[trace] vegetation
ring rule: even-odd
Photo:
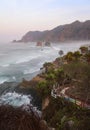
[[[73,96],[80,99],[85,102],[85,101],[90,102],[89,99],[90,101],[90,67],[87,63],[79,62],[73,62],[69,64],[63,66],[66,73],[69,73],[70,77],[72,77],[72,86],[74,86],[74,89],[70,88],[72,89],[69,89],[68,93]]]
[[[41,123],[41,119],[38,115],[38,114],[33,112],[32,108],[29,106],[28,107],[28,112],[24,110],[21,108],[16,108],[9,106],[0,106],[0,130],[43,130],[41,129],[45,130],[49,130],[45,128],[48,127],[44,125],[46,124],[43,124],[43,129],[42,126],[40,123]]]
[[[68,52],[66,56],[65,57],[65,58],[68,62],[73,61],[78,61],[82,55],[79,51],[74,51],[76,52]]]
[[[42,97],[42,99],[47,98],[45,97],[50,96],[51,92],[51,89],[47,82],[48,81],[43,81],[39,82],[36,88],[37,91],[40,97]]]
[[[43,66],[45,69],[46,74],[48,71],[53,70],[53,66],[54,67],[52,63],[48,62],[46,62],[46,64],[45,62]]]
[[[62,85],[64,85],[68,79],[70,79],[68,74],[65,74],[64,70],[62,69],[64,68],[60,68],[56,69],[50,70],[52,69],[49,70],[48,68],[48,72],[44,74],[44,79],[45,77],[44,81],[40,81],[37,86],[36,89],[39,91],[37,91],[42,98],[44,99],[46,97],[51,96],[51,91],[53,88],[53,87],[57,88],[58,87],[62,87]]]
[[[54,85],[56,87],[60,87],[64,86],[65,88],[65,84],[69,83],[69,86],[74,86],[73,90],[72,87],[66,92],[70,95],[71,95],[76,98],[80,99],[80,100],[90,104],[90,68],[89,64],[90,58],[90,53],[88,49],[85,47],[79,49],[85,49],[84,53],[82,52],[77,51],[73,52],[68,52],[63,58],[63,62],[67,61],[67,64],[63,64],[62,66],[56,62],[54,63],[58,64],[58,67],[56,68],[50,69],[50,65],[49,63],[48,71],[46,71],[45,75],[44,75],[46,83],[42,83],[39,85],[41,85],[40,87],[48,90],[48,96]],[[62,98],[57,98],[55,99],[51,97],[50,100],[49,106],[43,111],[43,118],[47,121],[49,125],[54,127],[58,130],[89,130],[90,128],[89,121],[90,123],[90,110],[88,109],[82,108]],[[57,57],[57,61],[60,61],[59,57],[58,59]],[[48,87],[50,89],[47,89],[47,85]],[[46,93],[45,97],[47,95]],[[68,81],[70,82],[67,82]]]
[[[43,118],[47,121],[49,125],[55,127],[56,129],[57,130],[89,130],[90,128],[90,110],[86,109],[82,109],[78,107],[74,104],[65,100],[62,98],[51,98],[49,106],[44,110],[43,114]]]
[[[90,63],[90,50],[89,52],[85,54],[86,61],[89,63]]]
[[[39,75],[44,80],[41,80],[36,83],[38,85],[35,88],[40,96],[44,99],[48,97],[49,97],[50,101],[49,105],[43,111],[43,116],[42,118],[46,120],[50,126],[57,128],[55,129],[58,130],[90,130],[90,124],[89,126],[90,120],[90,109],[81,108],[75,104],[68,101],[63,98],[59,98],[53,99],[55,98],[51,97],[51,91],[54,87],[57,88],[57,87],[61,89],[60,90],[66,86],[69,86],[69,91],[68,89],[67,94],[86,103],[90,104],[90,61],[90,52],[88,48],[86,47],[81,47],[80,50],[82,51],[69,52],[64,56],[63,57],[63,61],[60,58],[62,57],[57,58],[55,62],[53,63],[45,63],[44,65],[45,71],[43,74]],[[60,64],[61,60],[63,63],[64,64]],[[23,82],[23,83],[24,84],[26,81]],[[71,87],[74,86],[73,88]]]
[[[88,64],[90,59],[90,52],[89,52],[87,47],[82,47],[79,49],[83,50],[84,49],[86,53],[85,52],[83,56],[81,51],[81,53],[78,51],[73,52],[69,52],[64,56],[63,60],[68,62],[68,64],[63,64],[61,67],[59,63],[57,68],[56,69],[53,63],[46,63],[44,64],[45,72],[43,75],[43,76],[45,80],[46,81],[43,81],[39,82],[38,86],[39,92],[40,92],[42,97],[48,96],[53,88],[53,86],[57,87],[66,86],[64,85],[68,83],[70,84],[76,87],[75,88],[74,90],[73,88],[71,92],[73,93],[73,95],[82,99],[82,95],[83,95],[83,99],[86,100],[89,96],[86,96],[86,94],[87,92],[87,95],[90,95],[90,86],[89,88],[90,84],[89,80],[90,78],[90,68]],[[84,59],[84,61],[82,60],[80,59]],[[56,64],[58,63],[57,61]],[[56,60],[58,60],[57,58]]]
[[[82,54],[86,54],[88,51],[88,47],[84,46],[80,47],[80,50]]]

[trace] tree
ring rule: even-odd
[[[62,65],[63,61],[62,62],[62,57],[60,57],[64,54],[63,50],[61,50],[59,51],[60,59],[60,65]]]
[[[81,66],[82,70],[81,75],[81,79],[80,77],[81,82],[78,83],[79,87],[79,92],[80,90],[82,94],[83,92],[83,97],[85,100],[85,102],[89,102],[90,104],[90,101],[87,100],[90,99],[90,66],[87,64],[83,64],[83,66]]]
[[[37,87],[38,93],[42,98],[42,99],[48,96],[50,96],[51,92],[51,88],[50,88],[48,83],[46,82],[48,81],[43,81],[39,82],[39,83]]]
[[[45,72],[48,73],[49,70],[53,70],[53,64],[49,62],[45,62],[47,63],[44,63],[43,67],[45,68]]]
[[[65,78],[64,71],[62,68],[58,68],[60,69],[56,70],[55,74],[56,76],[56,82],[57,86],[61,86],[62,85]]]
[[[82,54],[84,54],[88,52],[88,48],[89,47],[83,46],[79,48]]]
[[[85,57],[88,63],[90,63],[90,52],[86,54],[85,53]]]
[[[52,73],[48,73],[46,76],[46,80],[49,86],[52,88],[56,81],[56,77],[53,71]]]
[[[60,57],[61,56],[64,54],[63,50],[60,50],[59,53]]]
[[[80,52],[79,51],[75,51],[73,54],[73,55],[75,59],[75,60],[79,60],[81,56]]]
[[[66,56],[65,55],[65,59],[69,62],[74,60],[73,53],[74,52],[68,52]]]
[[[65,65],[64,66],[64,70],[68,75],[68,72],[71,78],[72,76],[73,86],[75,86],[75,89],[72,89],[70,92],[71,94],[87,102],[89,101],[90,97],[90,68],[89,64],[78,61],[79,62],[73,62],[69,64]]]

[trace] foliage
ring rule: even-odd
[[[69,128],[70,130],[70,127],[71,127],[71,130],[89,130],[90,128],[89,122],[90,120],[90,110],[78,108],[76,105],[70,102],[68,102],[62,98],[56,98],[58,99],[51,98],[50,104],[49,105],[46,109],[45,111],[44,109],[44,113],[43,115],[44,119],[46,119],[49,125],[54,127],[58,130],[67,130],[67,124]],[[73,122],[73,125],[71,125],[73,126],[69,126],[68,122],[70,121]],[[87,127],[86,129],[84,128]]]
[[[55,74],[51,72],[51,73],[46,74],[46,80],[49,86],[53,87],[54,82],[55,84],[55,78],[56,80]]]
[[[73,61],[77,61],[81,59],[79,58],[83,55],[79,53],[81,52],[77,51],[74,51],[76,52],[68,52],[65,57],[65,59],[69,62]]]
[[[83,55],[78,51],[74,51],[76,52],[68,52],[65,58],[68,62],[69,63],[59,67],[55,69],[54,69],[52,64],[48,63],[44,66],[48,69],[47,70],[45,74],[45,81],[41,82],[40,82],[38,87],[43,98],[44,97],[50,94],[53,87],[54,85],[55,87],[64,85],[66,79],[73,79],[69,81],[75,86],[75,89],[71,89],[73,90],[71,91],[73,95],[78,97],[78,95],[80,99],[85,99],[86,103],[90,97],[90,67],[88,63],[85,61],[89,61],[90,55],[90,53],[89,52]],[[54,127],[58,130],[89,130],[90,128],[89,122],[90,120],[90,110],[85,109],[81,108],[70,102],[69,102],[62,98],[58,98],[54,99],[55,98],[51,97],[50,103],[48,107],[43,111],[43,118],[47,121],[50,126]],[[83,57],[86,59],[88,59],[84,61],[86,62],[82,62],[81,59]],[[69,122],[72,122],[72,125],[70,126]]]
[[[65,55],[65,59],[69,62],[74,60],[73,53],[74,52],[68,52],[66,56]]]
[[[58,86],[62,85],[65,77],[63,68],[60,68],[55,71],[56,81],[58,85]]]
[[[60,50],[59,53],[60,57],[61,56],[64,54],[63,50]]]
[[[73,54],[73,55],[75,59],[75,60],[79,60],[82,55],[82,53],[81,55],[79,51],[75,51]]]
[[[83,100],[88,101],[89,98],[90,100],[90,68],[89,64],[90,58],[90,52],[87,53],[88,48],[84,47],[80,49],[85,49],[84,54],[83,56],[79,51],[72,52],[68,52],[66,56],[65,54],[65,60],[69,61],[68,62],[68,64],[65,64],[61,67],[57,69],[53,70],[54,69],[50,70],[48,68],[48,71],[46,75],[46,79],[47,83],[51,86],[56,85],[56,86],[60,86],[64,84],[65,79],[72,79],[71,82],[75,87],[75,89],[72,89],[73,93],[73,95],[78,97],[78,95],[80,99],[85,99]],[[74,104],[65,100],[62,98],[57,98],[55,99],[51,97],[51,100],[49,105],[44,111],[43,115],[44,119],[48,122],[49,125],[54,127],[58,130],[67,130],[69,129],[74,130],[89,130],[90,128],[89,121],[90,123],[90,110],[85,109],[78,107]],[[82,62],[81,60],[82,56],[84,59],[85,57],[85,62]],[[69,125],[69,121],[73,122],[72,123],[72,126]],[[87,63],[86,61],[88,61],[88,63]],[[79,92],[79,96],[78,94]]]
[[[39,82],[36,88],[38,93],[42,98],[42,99],[48,96],[50,96],[51,92],[51,89],[48,85],[47,81],[43,81]]]
[[[89,52],[88,51],[88,47],[84,46],[83,46],[78,49],[80,49],[82,54]]]
[[[85,54],[85,57],[88,63],[90,63],[90,52],[89,52]]]
[[[51,70],[52,72],[53,68],[53,64],[50,62],[46,62],[45,64],[44,62],[43,68],[44,66],[45,70],[46,73]]]
[[[73,86],[75,86],[75,89],[73,89],[70,91],[68,92],[71,93],[72,93],[72,95],[76,96],[81,99],[84,100],[88,101],[89,98],[90,100],[90,67],[87,63],[79,62],[73,62],[69,64],[63,66],[64,68],[64,70],[67,74],[68,72],[71,78],[72,76],[72,80],[76,82],[73,82]]]

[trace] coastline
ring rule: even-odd
[[[38,92],[37,88],[37,84],[40,82],[45,80],[45,77],[44,79],[42,75],[44,72],[44,74],[46,73],[45,70],[46,69],[44,65],[46,64],[44,63],[42,67],[38,72],[34,72],[33,76],[32,76],[31,80],[28,80],[23,78],[22,81],[17,83],[18,82],[5,82],[2,84],[0,84],[0,95],[2,95],[4,93],[10,92],[14,92],[14,91],[18,93],[27,94],[25,95],[31,94],[33,98],[33,102],[35,106],[36,105],[38,106],[39,104],[39,109],[41,109],[41,103],[42,105],[41,101],[42,103],[42,97],[40,97],[40,94],[38,97],[37,90]],[[48,63],[54,66],[53,70],[54,69],[56,69],[60,68],[60,57],[57,57],[54,61],[50,62],[45,63],[47,64],[48,64]],[[65,61],[63,61],[63,64],[67,64],[67,62]],[[64,57],[63,55],[62,60]],[[48,98],[47,96],[46,99]],[[40,100],[37,100],[38,99]]]
[[[58,57],[52,62],[44,63],[42,68],[41,71],[42,73],[37,74],[37,75],[30,80],[28,81],[24,79],[22,79],[22,82],[15,84],[17,83],[12,82],[8,83],[8,82],[3,83],[0,88],[2,88],[2,95],[3,93],[3,85],[4,87],[5,92],[9,92],[7,91],[9,90],[13,92],[21,93],[27,95],[29,95],[30,94],[33,98],[31,102],[33,105],[34,106],[40,110],[42,114],[41,113],[41,118],[46,121],[47,121],[48,126],[55,128],[56,130],[60,128],[60,129],[67,128],[66,126],[67,124],[70,129],[74,129],[73,128],[74,125],[76,128],[80,126],[78,125],[77,127],[77,122],[80,123],[81,128],[82,126],[82,118],[85,119],[84,122],[86,126],[90,126],[87,123],[89,122],[89,118],[90,120],[88,113],[89,115],[90,110],[83,106],[81,106],[71,101],[70,102],[70,96],[68,101],[62,96],[57,98],[52,96],[51,93],[47,93],[46,89],[47,90],[50,86],[50,90],[53,90],[54,85],[53,87],[52,81],[54,83],[54,78],[56,78],[54,74],[62,74],[60,75],[57,75],[59,79],[58,82],[59,83],[60,79],[62,82],[62,83],[57,85],[60,85],[58,86],[60,91],[62,91],[62,95],[63,93],[66,97],[67,99],[67,91],[65,91],[69,85],[70,89],[72,88],[72,81],[74,81],[74,80],[70,80],[70,82],[66,79],[70,78],[68,75],[63,75],[67,77],[62,78],[63,77],[59,77],[65,73],[60,73],[65,71],[67,70],[62,70],[62,65],[67,65],[66,66],[67,68],[71,66],[67,66],[69,65],[78,65],[77,59],[73,62],[67,60],[67,62],[64,60],[65,56],[62,57],[63,64],[60,63],[60,57]],[[47,79],[48,81],[48,87],[45,86],[46,81]],[[74,55],[74,52],[68,53]],[[71,71],[71,73],[73,69],[69,68]],[[46,93],[43,93],[43,91],[46,92]],[[65,81],[64,84],[63,83],[64,80]],[[82,68],[80,66],[78,67]],[[55,80],[56,82],[58,81],[56,80]],[[72,125],[69,124],[72,123]],[[76,70],[77,72],[77,67]],[[77,81],[80,79],[76,80]],[[80,65],[82,64],[78,64]],[[73,79],[73,75],[72,78]],[[73,94],[75,94],[74,92]],[[63,68],[64,69],[66,68]],[[69,72],[70,74],[70,71]],[[55,73],[56,72],[58,73]],[[52,84],[49,84],[50,83]],[[45,90],[44,88],[45,87]],[[68,90],[69,92],[69,89]],[[55,94],[55,91],[54,92]]]

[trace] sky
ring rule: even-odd
[[[44,30],[48,30],[52,29],[57,26],[73,22],[76,20],[82,21],[90,20],[90,0],[0,0],[0,42],[8,42],[13,40],[14,39],[21,39],[22,36],[29,31],[39,30],[43,31]]]

